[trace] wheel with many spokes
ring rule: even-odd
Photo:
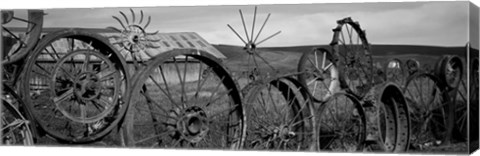
[[[331,96],[323,103],[316,105],[315,104],[317,132],[319,136],[319,147],[321,151],[353,152],[362,151],[366,137],[366,115],[360,103],[353,94],[342,92],[337,92]]]
[[[101,36],[82,29],[65,29],[46,35],[39,43],[33,52],[28,58],[24,74],[22,94],[27,105],[27,109],[32,113],[39,126],[49,135],[62,142],[77,143],[93,142],[107,135],[120,121],[126,110],[125,95],[129,88],[129,76],[127,72],[125,60],[107,40]]]
[[[342,73],[340,79],[342,87],[347,88],[355,95],[362,99],[373,86],[373,62],[370,50],[370,46],[367,40],[365,32],[361,28],[358,22],[354,21],[349,17],[337,21],[337,27],[333,29],[334,34],[332,42],[330,44],[332,47],[332,52],[334,55],[334,59],[338,59],[338,66],[337,66]]]
[[[249,84],[241,91],[245,94],[245,99],[244,106],[247,118],[247,135],[245,141],[245,148],[255,150],[271,150],[302,151],[315,149],[315,146],[317,137],[315,131],[315,119],[311,101],[306,90],[297,84],[294,79],[284,78],[279,78],[271,79],[264,81],[257,81]]]
[[[235,33],[235,34],[242,42],[245,45],[243,49],[248,55],[247,58],[247,70],[244,75],[240,75],[239,79],[247,79],[247,83],[254,82],[252,81],[259,80],[269,78],[269,74],[276,74],[281,72],[273,66],[263,55],[262,57],[262,51],[258,50],[258,46],[263,43],[281,33],[281,30],[269,36],[262,40],[258,40],[266,24],[269,19],[271,14],[269,13],[257,34],[255,36],[255,28],[257,13],[257,6],[255,8],[253,16],[252,27],[250,35],[249,34],[248,29],[245,22],[244,17],[242,10],[239,10],[240,15],[245,34],[245,38],[240,35],[230,24],[227,24],[231,31]]]
[[[445,140],[448,132],[448,116],[447,108],[450,103],[443,98],[445,94],[444,90],[437,77],[431,74],[425,73],[418,73],[409,77],[403,89],[403,92],[409,108],[410,108],[411,130],[412,133],[410,142],[416,149],[422,149],[433,144],[438,144]]]
[[[1,10],[2,20],[1,22],[3,31],[2,32],[2,38],[3,42],[2,51],[3,51],[2,64],[8,64],[19,60],[23,58],[27,55],[29,51],[33,50],[33,49],[40,38],[40,35],[42,31],[44,11],[40,10],[28,10],[27,18],[15,15],[15,11],[11,10]],[[24,30],[19,30],[20,33],[16,33],[17,26],[23,26]],[[18,15],[22,13],[17,12]]]
[[[1,129],[0,134],[1,138],[0,145],[22,145],[29,146],[34,144],[33,134],[31,128],[30,120],[25,117],[20,108],[24,107],[21,99],[14,91],[4,84],[2,90],[3,90],[1,98],[2,105],[0,107],[1,114],[0,115],[0,127]]]
[[[319,102],[323,101],[330,96],[339,91],[340,87],[339,82],[339,72],[334,62],[331,54],[328,50],[322,48],[318,48],[303,54],[299,61],[298,70],[299,74],[298,79],[300,83],[307,87],[309,92],[315,101],[315,102]]]
[[[158,55],[149,61],[145,69],[141,71],[136,78],[132,91],[128,97],[130,105],[125,121],[124,129],[126,146],[140,147],[173,148],[229,149],[238,149],[242,147],[245,124],[244,113],[240,93],[234,81],[215,57],[208,53],[192,49],[176,49]]]

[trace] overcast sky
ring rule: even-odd
[[[346,17],[351,17],[360,23],[363,29],[366,29],[368,40],[373,44],[404,44],[450,46],[463,46],[467,43],[468,23],[468,2],[456,1],[458,2],[390,2],[368,3],[332,4],[266,5],[258,5],[256,32],[268,14],[272,14],[259,39],[262,39],[280,30],[281,34],[262,44],[262,46],[287,46],[328,44],[332,37],[332,30],[336,25],[336,20]],[[144,14],[152,16],[152,22],[146,31],[175,32],[197,32],[210,43],[221,44],[242,45],[241,41],[228,29],[227,24],[231,24],[239,33],[245,35],[238,10],[242,9],[249,31],[253,18],[254,6],[239,6],[161,7],[155,7],[133,8],[139,16],[139,10],[143,10]],[[122,27],[111,17],[114,15],[121,18],[119,11],[123,11],[131,19],[129,8],[98,8],[94,9],[49,9],[44,12],[48,14],[45,18],[44,27],[81,27],[104,28],[108,26]],[[472,46],[478,47],[478,42]],[[477,30],[473,33],[479,34]]]

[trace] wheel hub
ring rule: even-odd
[[[100,93],[100,91],[97,84],[99,80],[99,79],[95,73],[91,72],[85,72],[78,75],[75,80],[75,85],[74,90],[75,88],[75,94],[79,99],[84,100],[91,100],[98,97]]]
[[[179,119],[177,123],[177,131],[181,134],[182,138],[192,143],[195,143],[200,141],[205,137],[209,130],[208,125],[207,117],[205,113],[200,107],[197,106],[193,106],[186,109]]]
[[[244,49],[245,49],[247,53],[252,54],[255,52],[256,46],[254,43],[250,42],[246,44]]]

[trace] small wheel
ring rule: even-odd
[[[336,151],[351,152],[362,151],[367,132],[366,131],[366,118],[365,113],[359,101],[351,94],[342,92],[338,92],[333,95],[325,102],[320,105],[316,105],[316,118],[317,132],[319,136],[319,144],[320,150],[331,151]]]
[[[423,73],[419,73],[409,77],[403,89],[404,95],[410,109],[410,116],[412,127],[411,133],[412,132],[410,141],[414,148],[422,148],[430,144],[438,144],[439,141],[444,141],[446,135],[448,130],[447,125],[448,114],[446,108],[450,103],[443,98],[444,94],[437,78],[431,74]]]
[[[459,85],[462,80],[463,72],[463,65],[462,61],[459,57],[455,56],[445,56],[441,61],[440,67],[437,71],[441,81],[451,88],[455,88]]]
[[[125,121],[124,129],[126,146],[166,148],[193,148],[216,149],[238,149],[242,147],[245,130],[243,111],[240,94],[235,83],[228,73],[211,54],[193,49],[177,49],[160,54],[150,60],[146,68],[139,73],[129,97],[130,106]],[[210,72],[203,74],[204,70]]]
[[[342,77],[339,81],[343,81],[344,85],[347,85],[350,91],[355,95],[361,98],[363,98],[373,86],[373,79],[374,71],[372,58],[370,50],[370,46],[366,38],[366,34],[361,28],[358,22],[353,21],[351,18],[346,18],[341,20],[337,21],[338,26],[334,29],[333,28],[334,34],[333,39],[330,44],[333,49],[333,53],[338,61],[338,65],[339,71],[342,71]]]
[[[409,76],[416,74],[420,69],[420,64],[417,60],[413,59],[408,59],[405,64],[405,66]]]
[[[7,86],[4,85],[3,88],[2,97],[1,95],[2,104],[0,107],[1,112],[0,116],[1,116],[0,124],[1,132],[0,131],[1,140],[0,145],[22,145],[29,146],[34,144],[33,136],[30,127],[30,121],[26,118],[22,114],[19,110],[22,104],[21,100],[17,94]]]
[[[121,119],[126,111],[126,107],[124,99],[125,95],[128,90],[129,78],[126,67],[126,63],[121,56],[104,38],[100,36],[81,29],[66,29],[49,34],[41,40],[36,48],[29,57],[26,67],[22,93],[27,104],[27,109],[31,112],[42,129],[44,129],[48,134],[62,142],[75,143],[83,143],[95,141],[101,138],[110,132]]]
[[[315,102],[320,102],[332,95],[340,90],[339,81],[339,73],[336,66],[332,61],[333,59],[330,53],[325,49],[319,48],[312,51],[303,54],[299,62],[298,68],[299,76],[298,75],[299,82],[308,87],[308,91],[312,96]]]
[[[308,96],[306,90],[296,87],[291,80],[282,78],[266,80],[266,83],[254,82],[246,86],[242,92],[246,94],[245,97],[246,101],[244,106],[247,118],[247,136],[245,142],[245,148],[255,150],[284,150],[291,151],[315,149],[316,137],[314,121],[314,113],[312,108],[312,104],[309,98],[305,98],[304,95]]]
[[[42,31],[44,11],[40,10],[27,10],[27,19],[25,19],[15,15],[15,12],[11,10],[1,10],[2,20],[2,36],[3,44],[2,42],[3,51],[2,64],[9,64],[16,61],[23,59],[27,55],[29,51],[33,50],[37,42],[40,38],[40,35]],[[14,33],[13,31],[14,27],[20,27],[26,28],[24,33]]]
[[[400,59],[395,58],[388,61],[384,68],[385,68],[385,80],[387,81],[394,82],[402,86],[406,78],[405,75],[404,71],[404,67]]]

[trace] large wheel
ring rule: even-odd
[[[246,86],[242,92],[246,94],[244,106],[247,118],[247,134],[245,142],[245,148],[255,150],[286,150],[290,151],[305,150],[310,150],[315,149],[315,146],[317,137],[315,131],[314,114],[311,101],[306,90],[295,84],[295,80],[286,78],[279,78],[262,81],[253,82]]]
[[[426,73],[419,73],[409,77],[403,89],[404,95],[410,109],[410,117],[412,126],[411,133],[412,131],[410,143],[418,149],[430,146],[444,140],[448,130],[447,126],[448,120],[448,113],[446,109],[449,102],[443,98],[444,93],[437,77]]]
[[[340,90],[339,79],[339,72],[336,66],[332,60],[333,60],[331,53],[326,50],[327,49],[318,48],[303,54],[299,62],[298,69],[300,73],[298,77],[299,81],[303,85],[307,87],[310,94],[316,102],[320,102],[332,95]]]
[[[392,84],[387,84],[384,88],[378,100],[378,117],[377,121],[380,132],[380,139],[383,146],[383,150],[387,152],[404,152],[408,150],[410,135],[410,118],[408,110],[408,106],[405,98],[403,94],[401,89],[397,86]]]
[[[132,91],[129,96],[129,109],[124,124],[126,146],[165,148],[192,148],[215,149],[241,149],[245,132],[243,111],[240,94],[234,81],[228,73],[211,54],[201,51],[190,49],[176,49],[158,55],[149,62],[145,69],[140,72],[136,78]]]
[[[366,137],[366,118],[365,113],[359,101],[355,97],[355,96],[348,93],[338,92],[333,95],[325,102],[320,105],[316,105],[316,120],[317,132],[319,136],[319,146],[321,151],[332,151],[355,152],[362,151]]]
[[[127,72],[125,60],[119,54],[104,38],[100,36],[81,29],[66,29],[49,34],[43,38],[28,59],[25,72],[25,77],[23,81],[23,95],[26,101],[28,110],[32,113],[42,129],[44,129],[47,133],[60,141],[74,143],[82,143],[96,141],[110,132],[118,123],[126,111],[126,107],[124,99],[128,89],[129,77]]]
[[[41,10],[28,10],[26,19],[16,15],[14,11],[10,10],[1,10],[2,20],[2,38],[3,42],[2,44],[3,50],[2,64],[8,64],[19,60],[25,57],[35,46],[40,37],[42,29],[44,12]],[[23,25],[24,30],[20,33],[15,33],[14,27],[18,27]]]
[[[467,83],[467,78],[462,78],[458,85],[459,85],[455,91],[454,96],[455,94],[454,103],[455,108],[454,117],[454,131],[455,135],[453,135],[457,140],[465,141],[469,138],[468,134],[468,128],[467,123],[468,124],[469,113],[467,113],[468,101],[470,102],[470,113],[474,114],[478,114],[478,58],[476,58],[471,60],[470,69],[470,84]],[[470,119],[471,125],[470,123],[470,128],[477,128],[472,132],[478,132],[478,117],[471,116]],[[467,89],[469,89],[469,95]],[[473,112],[477,111],[477,113]],[[474,138],[476,137],[469,137]]]
[[[347,18],[337,21],[338,26],[333,29],[334,33],[333,39],[330,44],[333,49],[333,53],[339,61],[338,65],[339,69],[343,73],[340,80],[344,82],[342,87],[348,87],[350,92],[359,97],[363,98],[373,86],[373,62],[370,50],[370,46],[366,38],[366,34],[361,28],[358,22],[353,21],[351,18]]]
[[[4,84],[1,99],[2,104],[0,107],[1,112],[0,117],[1,117],[0,124],[1,131],[0,132],[1,140],[0,145],[27,145],[25,146],[33,145],[34,143],[32,132],[30,128],[30,121],[21,113],[20,109],[23,104],[21,100],[17,94],[7,86]]]

